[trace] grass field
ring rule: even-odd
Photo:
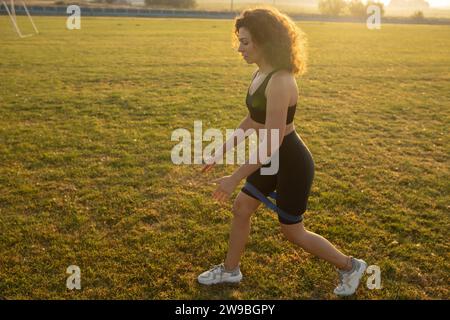
[[[295,247],[282,237],[275,214],[263,207],[253,216],[251,237],[242,261],[244,281],[238,286],[201,287],[195,280],[199,273],[223,260],[227,246],[231,204],[218,204],[211,198],[211,179],[234,171],[234,166],[217,166],[212,174],[200,176],[198,166],[174,166],[170,159],[172,130],[180,127],[193,131],[194,120],[202,120],[204,128],[234,128],[246,114],[244,99],[254,66],[247,66],[230,46],[232,22],[223,20],[82,18],[81,30],[66,30],[64,17],[35,17],[41,35],[19,40],[5,16],[0,18],[0,296],[10,299],[332,299],[337,277],[333,267]],[[309,72],[298,80],[300,91],[299,107],[295,118],[296,128],[312,152],[316,163],[316,176],[304,226],[328,238],[342,250],[381,268],[382,290],[368,290],[364,280],[355,299],[449,299],[450,155],[450,26],[382,25],[382,30],[370,31],[364,25],[337,23],[299,23],[309,39]],[[66,287],[68,265],[80,266],[82,290],[69,291]],[[21,17],[19,22],[26,30],[26,21]]]

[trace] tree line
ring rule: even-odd
[[[342,0],[319,0],[319,10],[321,14],[330,16],[349,15],[355,17],[367,17],[367,8],[372,5],[376,5],[380,7],[381,15],[384,15],[384,5],[383,3],[370,0],[365,4],[360,0],[352,0],[348,1]]]

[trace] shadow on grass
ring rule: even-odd
[[[229,300],[234,300],[239,299],[239,292],[240,284],[224,283],[225,284],[205,285],[197,284],[199,289],[193,297],[193,299],[201,299],[216,300],[220,299]]]

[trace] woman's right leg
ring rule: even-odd
[[[258,208],[260,201],[253,198],[241,191],[236,198],[233,207],[233,216],[229,240],[229,247],[226,258],[223,264],[217,265],[211,269],[200,274],[198,278],[199,283],[208,285],[227,282],[228,283],[236,283],[240,282],[242,278],[242,274],[238,268],[240,259],[245,247],[250,231],[250,222],[251,214]]]
[[[234,270],[239,264],[240,259],[246,245],[250,231],[251,217],[252,213],[256,211],[261,202],[253,198],[241,191],[236,198],[233,205],[233,216],[229,240],[229,246],[226,258],[224,264],[226,270]]]

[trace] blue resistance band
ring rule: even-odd
[[[268,199],[268,197],[272,198],[272,199],[276,200],[277,196],[276,192],[272,192],[267,196],[269,197],[264,196],[258,189],[248,182],[246,182],[244,186],[244,188],[266,205],[269,208],[274,211],[280,216],[286,220],[294,223],[301,222],[303,219],[303,215],[297,216],[292,215],[285,212],[274,204],[273,202]]]

